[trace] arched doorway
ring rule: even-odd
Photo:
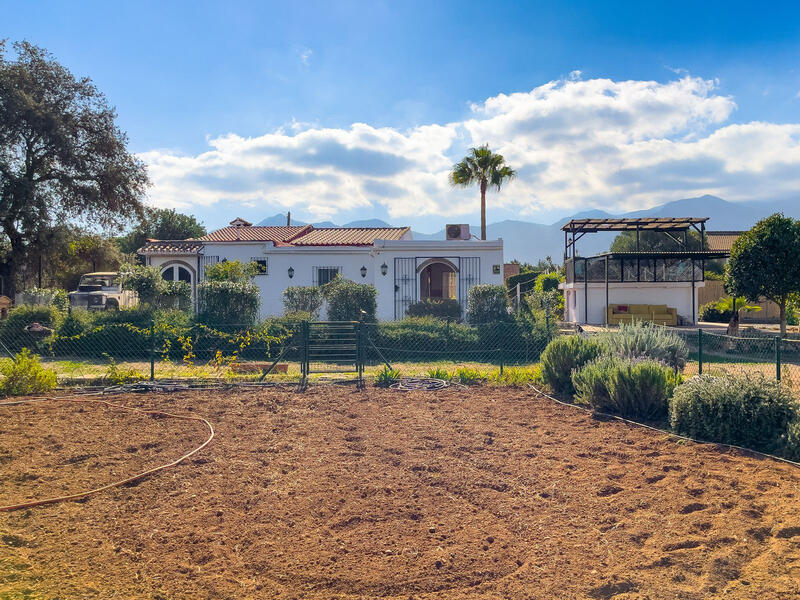
[[[441,300],[446,299],[457,299],[457,268],[450,261],[443,259],[431,259],[422,264],[419,271],[420,283],[420,300],[437,299]]]

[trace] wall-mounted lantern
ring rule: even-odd
[[[367,268],[364,266],[362,266],[360,270],[360,275],[361,273],[362,278],[365,278],[367,273]]]
[[[388,271],[388,267],[386,263],[385,262],[381,265],[380,270],[382,275],[385,276],[387,275]]]
[[[290,266],[287,271],[288,276],[291,280],[293,277],[295,272],[294,268]]]

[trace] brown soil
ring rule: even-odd
[[[202,414],[214,422],[218,436],[208,448],[182,465],[130,487],[116,489],[85,500],[0,515],[0,599],[145,598],[149,599],[350,598],[576,598],[613,599],[800,598],[800,469],[707,446],[680,443],[664,435],[615,421],[600,421],[572,407],[561,406],[526,391],[482,388],[434,394],[318,387],[301,394],[288,390],[126,396],[121,403]],[[203,425],[58,402],[0,408],[0,505],[96,486],[178,457],[205,439]]]

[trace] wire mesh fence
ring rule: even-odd
[[[437,364],[472,365],[487,369],[500,369],[512,365],[529,365],[535,363],[556,331],[552,328],[508,322],[473,325],[438,319],[409,319],[405,321],[373,323],[287,322],[283,320],[268,321],[257,326],[152,323],[148,325],[128,323],[108,323],[77,332],[54,331],[45,327],[0,327],[0,349],[8,360],[25,348],[39,356],[64,384],[122,383],[145,379],[209,379],[230,381],[287,378],[306,379],[310,374],[353,373],[360,378],[366,370],[379,370],[384,365],[400,366],[407,371],[421,374]]]
[[[389,365],[407,374],[427,374],[436,368],[471,367],[489,372],[512,366],[527,366],[538,362],[545,347],[560,332],[554,325],[516,321],[475,324],[428,318],[374,323],[291,322],[285,319],[268,320],[254,327],[231,324],[108,323],[73,332],[62,326],[56,331],[43,327],[0,326],[0,350],[8,360],[26,347],[56,372],[61,384],[114,384],[146,379],[189,379],[235,381],[305,379],[312,375],[349,374],[361,378]],[[757,331],[741,336],[729,336],[703,330],[676,328],[669,331],[684,338],[692,354],[683,374],[755,374],[780,380],[800,390],[800,336],[783,337]]]

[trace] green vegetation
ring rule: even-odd
[[[516,172],[506,164],[503,156],[492,152],[486,144],[482,146],[471,148],[468,155],[453,167],[449,175],[449,180],[452,186],[468,187],[474,185],[479,185],[481,201],[481,240],[486,240],[486,191],[490,186],[499,192],[503,185],[516,177]]]
[[[678,381],[678,376],[669,368],[656,361],[642,360],[605,355],[591,361],[572,373],[572,382],[575,389],[575,399],[577,403],[589,405],[596,411],[617,414],[625,417],[649,420],[662,420],[667,416],[669,399]]]
[[[552,340],[541,354],[542,378],[545,383],[549,385],[557,392],[565,394],[572,394],[576,391],[573,386],[572,375],[573,371],[581,368],[587,363],[598,357],[603,352],[603,347],[595,340],[575,335],[559,337]]]
[[[635,322],[631,324],[622,324],[619,330],[599,335],[596,339],[603,347],[604,353],[630,359],[645,358],[660,362],[673,368],[676,372],[685,366],[689,351],[686,342],[680,337],[663,327],[643,322]]]
[[[505,286],[500,285],[480,284],[469,288],[467,303],[467,319],[470,324],[487,323],[494,323],[512,320],[508,310],[508,300]]]
[[[57,377],[55,372],[42,366],[38,356],[31,353],[29,349],[24,348],[13,359],[0,362],[0,373],[3,377],[0,381],[0,396],[14,396],[45,393],[56,387]]]
[[[462,367],[457,369],[451,379],[456,380],[463,385],[475,385],[484,381],[487,379],[487,374],[479,369],[468,367]]]
[[[385,367],[380,371],[379,371],[375,377],[375,387],[387,388],[396,383],[400,380],[400,371],[395,369],[390,369],[389,367]]]
[[[699,310],[699,317],[700,321],[721,323],[728,323],[733,315],[733,297],[727,296],[716,301],[707,303],[701,306]],[[736,300],[736,308],[739,313],[760,311],[762,307],[755,305],[747,305],[745,298],[739,296]]]
[[[717,377],[702,375],[691,379],[676,388],[670,404],[670,423],[677,433],[704,440],[738,445],[767,452],[782,452],[787,440],[797,433],[793,426],[790,434],[789,426],[797,420],[800,406],[788,388],[776,381],[759,377],[731,376]]]
[[[408,317],[433,317],[441,319],[446,319],[459,320],[461,317],[462,308],[459,302],[453,299],[426,299],[419,302],[411,304],[407,310]]]
[[[290,286],[284,290],[282,300],[286,314],[301,313],[299,312],[308,313],[312,319],[317,319],[324,300],[322,289],[318,286]]]
[[[243,263],[239,261],[224,261],[206,267],[205,280],[197,286],[198,302],[198,321],[205,324],[220,326],[240,326],[249,327],[255,323],[259,313],[261,301],[259,287],[251,281],[258,271],[255,263]]]
[[[732,295],[743,296],[753,303],[764,297],[776,303],[780,310],[781,336],[786,334],[787,317],[786,313],[787,305],[792,295],[800,292],[800,271],[797,267],[797,249],[800,245],[800,222],[778,213],[760,221],[750,230],[735,240],[725,272],[725,287]]]
[[[359,321],[372,322],[376,321],[377,301],[377,290],[372,284],[360,284],[337,276],[323,287],[323,293],[327,302],[327,316],[329,321]]]

